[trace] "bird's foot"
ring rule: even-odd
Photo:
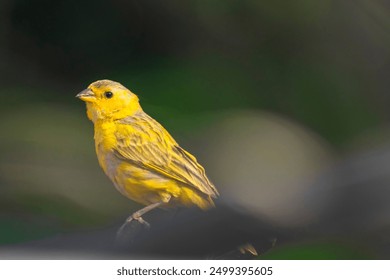
[[[123,225],[125,225],[132,222],[134,220],[138,221],[141,224],[147,227],[148,228],[150,228],[150,223],[149,223],[142,218],[142,216],[141,216],[136,213],[134,213],[134,214],[127,218],[125,224]]]
[[[122,237],[126,227],[131,224],[134,220],[138,222],[140,224],[146,227],[146,228],[150,228],[150,223],[149,223],[142,218],[138,213],[134,213],[126,219],[126,220],[119,229],[116,234],[117,238],[117,239]]]
[[[143,215],[152,210],[158,207],[165,202],[157,202],[152,204],[151,204],[137,211],[128,217],[124,223],[119,229],[117,232],[117,239],[121,237],[124,234],[122,234],[126,226],[132,222],[134,220],[138,221],[138,223],[146,227],[146,228],[150,228],[150,224],[143,219],[142,216]]]

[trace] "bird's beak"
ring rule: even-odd
[[[76,95],[76,97],[86,102],[92,102],[97,99],[96,98],[94,93],[91,89],[87,88]]]

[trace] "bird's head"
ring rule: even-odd
[[[87,88],[75,96],[86,102],[88,118],[94,122],[98,120],[109,120],[125,118],[125,117],[130,116],[141,109],[138,98],[135,94],[119,83],[109,80],[99,80],[90,84]]]

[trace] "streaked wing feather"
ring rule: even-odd
[[[214,186],[207,177],[204,169],[197,161],[195,157],[181,148],[171,136],[159,123],[142,111],[133,116],[120,120],[120,123],[126,127],[116,134],[118,146],[116,152],[119,157],[139,166],[146,169],[151,170],[164,176],[185,184],[213,197],[217,196],[218,192]]]

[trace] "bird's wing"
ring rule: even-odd
[[[218,192],[215,187],[206,176],[204,168],[198,163],[195,157],[181,148],[167,131],[156,121],[145,113],[141,112],[129,117],[125,118],[118,121],[119,125],[116,135],[117,143],[116,153],[120,158],[131,162],[143,168],[185,184],[213,197],[217,196]]]

